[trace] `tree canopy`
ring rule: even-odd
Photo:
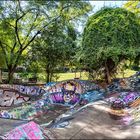
[[[128,10],[134,13],[140,18],[140,1],[127,1],[129,2],[125,3],[123,7]]]
[[[13,74],[17,66],[21,64],[21,59],[23,55],[27,53],[28,49],[32,48],[32,43],[35,41],[36,37],[41,36],[42,32],[46,31],[50,32],[47,28],[51,26],[55,23],[63,22],[63,25],[65,25],[65,18],[67,22],[76,23],[75,21],[78,21],[85,16],[87,16],[87,12],[89,12],[92,8],[89,2],[75,1],[44,1],[46,0],[39,1],[35,0],[31,1],[22,1],[16,0],[18,1],[12,0],[14,1],[1,1],[0,10],[0,51],[2,51],[3,56],[6,66],[8,70],[8,82],[10,82],[13,76]]]
[[[81,60],[83,64],[87,67],[91,69],[97,70],[102,69],[102,73],[104,73],[104,77],[108,82],[111,80],[110,78],[112,74],[116,71],[117,66],[122,60],[127,59],[135,59],[140,53],[140,26],[138,22],[138,20],[135,14],[122,8],[103,8],[101,10],[89,17],[86,26],[84,30],[83,35],[81,54]]]

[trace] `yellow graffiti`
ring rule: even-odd
[[[109,113],[113,115],[120,116],[124,116],[128,113],[122,109],[118,110],[110,109]]]
[[[140,105],[140,99],[138,99],[134,101],[130,106],[131,107],[138,107],[136,106]]]

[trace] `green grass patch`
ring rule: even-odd
[[[78,78],[82,79],[83,80],[87,80],[88,78],[88,73],[84,72],[81,72],[81,78],[80,77],[80,72],[77,72],[75,76],[75,73],[61,73],[57,74],[59,77],[57,81],[59,81],[71,79]]]
[[[136,72],[136,71],[128,69],[124,71],[124,77],[129,77],[135,74]],[[120,73],[115,77],[119,78],[123,78],[123,74],[121,73]]]
[[[75,77],[75,73],[61,73],[57,74],[59,78],[58,79],[57,81],[61,81],[70,79],[74,79]],[[88,80],[88,73],[86,72],[82,72],[81,74],[81,79],[80,77],[80,72],[77,72],[76,74],[76,78],[80,78],[80,79],[84,80]],[[124,71],[124,78],[125,77],[129,77],[135,74],[136,72],[136,71],[128,69]],[[123,78],[123,74],[121,73],[120,73],[115,77],[118,78]]]

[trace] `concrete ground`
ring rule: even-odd
[[[60,115],[67,111],[67,108],[63,106],[57,106],[59,105],[55,106],[54,106],[53,110],[49,110],[46,114],[44,114],[41,116],[34,118],[34,120],[32,120],[38,124],[42,124],[50,122],[50,121],[55,119],[56,118]],[[0,135],[3,135],[7,133],[5,132],[8,132],[16,127],[21,125],[25,123],[28,123],[29,121],[18,120],[10,119],[6,119],[0,118]],[[0,109],[2,109],[1,107]]]
[[[5,132],[8,132],[15,128],[16,127],[23,124],[29,122],[27,121],[18,120],[4,119],[0,118],[0,135],[3,135],[7,133]]]
[[[73,119],[69,121],[69,125],[63,128],[45,128],[46,135],[47,134],[50,138],[51,139],[140,139],[140,124],[135,125],[126,127],[119,126],[116,120],[111,119],[107,112],[109,108],[109,106],[103,101],[99,101],[90,105],[81,111],[73,115],[72,117],[74,117]],[[25,123],[25,121],[16,121],[12,120],[0,119],[0,134],[4,134],[5,132],[10,130],[21,124]],[[43,121],[45,122],[47,121],[43,120],[41,122],[42,125]]]
[[[69,125],[64,128],[52,128],[48,130],[48,134],[53,137],[51,138],[53,139],[140,139],[140,124],[135,125],[131,126],[123,127],[117,124],[117,121],[110,118],[110,117],[106,111],[109,109],[108,105],[103,101],[99,101],[95,103],[94,103],[82,111],[74,115],[75,119],[71,120]]]

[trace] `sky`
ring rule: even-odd
[[[90,1],[90,3],[94,6],[95,6],[93,10],[94,11],[90,13],[92,14],[89,15],[91,15],[102,8],[102,7],[106,6],[113,7],[121,7],[125,4],[124,3],[128,2],[125,0],[117,0],[103,1],[97,0],[99,1],[91,0]],[[83,30],[83,26],[79,26],[78,29],[79,32],[82,32]]]
[[[125,3],[128,1],[122,0],[118,1],[120,0],[114,0],[110,1],[112,0],[108,1],[98,1],[100,0],[96,1],[92,0],[89,2],[93,5],[95,5],[94,11],[96,11],[103,7],[103,6],[107,6],[114,7],[115,6],[120,7]]]

